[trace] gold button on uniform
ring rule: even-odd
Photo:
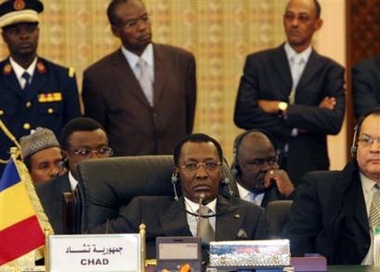
[[[25,130],[29,130],[30,128],[30,124],[29,123],[25,123],[24,122],[23,127]]]
[[[4,114],[4,111],[2,110],[0,110],[0,116]]]
[[[32,104],[29,100],[26,104],[26,108],[30,108],[32,105]]]
[[[48,111],[49,115],[50,114],[54,113],[54,109],[53,108],[49,108]]]

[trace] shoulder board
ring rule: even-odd
[[[69,67],[68,70],[68,76],[72,78],[73,76],[74,78],[75,72],[75,71],[73,67]]]

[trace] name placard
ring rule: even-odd
[[[140,234],[92,234],[90,235],[51,235],[48,239],[48,244],[49,266],[51,272],[94,271],[122,272],[141,271],[141,251]]]

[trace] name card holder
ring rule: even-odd
[[[70,272],[74,271],[78,272],[87,271],[118,272],[145,271],[141,266],[143,257],[141,251],[141,239],[140,234],[102,234],[80,235],[51,235],[47,238],[48,242],[48,261],[47,272]]]

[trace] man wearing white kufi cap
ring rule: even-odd
[[[19,139],[38,127],[44,127],[50,129],[57,136],[68,121],[81,115],[78,89],[74,69],[60,66],[40,57],[37,53],[39,33],[39,14],[45,8],[40,0],[9,0],[0,3],[0,27],[2,31],[2,37],[9,50],[9,56],[4,60],[0,62],[0,118],[15,138]],[[9,159],[9,150],[13,145],[12,141],[0,130],[0,159],[5,160]],[[0,176],[4,166],[0,164]]]

